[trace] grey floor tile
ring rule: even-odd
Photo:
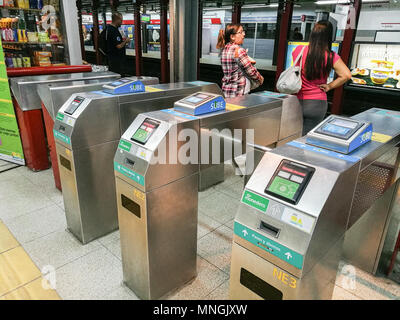
[[[235,182],[233,183],[227,184],[223,183],[216,186],[215,189],[220,192],[231,197],[240,201],[243,193],[244,185],[244,181],[241,177],[240,179],[234,178]]]
[[[122,260],[121,252],[121,248],[120,239],[115,239],[117,240],[114,240],[105,244],[102,245],[107,248],[110,252],[111,253],[120,260]]]
[[[0,199],[0,217],[5,223],[9,220],[33,211],[48,207],[54,204],[45,194],[40,191],[32,189],[34,190],[25,190],[21,193],[15,195]]]
[[[132,291],[126,286],[122,284],[122,285],[113,291],[109,294],[106,295],[104,300],[139,300],[139,298],[135,295],[136,294]]]
[[[100,248],[74,261],[63,266],[56,271],[57,287],[57,291],[62,298],[68,300],[79,300],[83,299],[94,300],[101,300],[109,298],[114,291],[121,287],[123,277],[122,274],[122,263],[104,248]]]
[[[120,239],[120,234],[119,230],[118,230],[109,234],[98,239],[99,242],[104,245]]]
[[[62,202],[57,203],[57,205],[61,210],[65,212],[65,210],[64,201],[60,201]]]
[[[43,171],[35,172],[30,170],[26,167],[21,167],[21,174],[25,176],[27,178],[34,184],[38,186],[45,187],[50,188],[48,187],[54,186],[54,178],[53,173],[51,168]]]
[[[17,179],[22,176],[24,177],[21,172],[21,168],[25,168],[23,167],[20,167],[16,168],[6,171],[0,173],[0,181],[13,181],[16,179]]]
[[[57,189],[54,185],[49,185],[51,186],[39,186],[44,194],[54,203],[58,205],[59,204],[63,203],[63,196],[61,191]]]
[[[199,201],[199,203],[203,201],[206,201],[207,198],[215,193],[215,191],[214,187],[211,187],[203,191],[198,193]]]
[[[226,223],[225,222],[225,226],[229,227],[230,229],[234,230],[234,219],[231,220]]]
[[[19,242],[23,244],[44,236],[56,231],[64,231],[66,228],[66,221],[64,213],[57,205],[53,205],[46,208],[40,209],[8,221],[7,226]]]
[[[223,283],[228,280],[228,276],[217,268],[202,258],[198,256],[197,263],[197,268],[198,274],[196,278],[185,286],[179,289],[175,292],[168,296],[166,299],[173,300],[199,300],[203,299],[215,289]]]
[[[231,273],[230,272],[231,255],[232,247],[233,230],[225,226],[222,226],[217,229],[211,233],[205,236],[198,241],[198,253],[200,256],[216,266],[227,274]]]
[[[221,223],[217,221],[206,215],[200,211],[199,210],[198,217],[198,240],[216,229],[222,225]]]
[[[229,300],[229,280],[225,282],[205,297],[205,300]]]
[[[361,298],[355,295],[340,287],[335,285],[334,292],[333,290],[332,300],[361,300]]]
[[[22,175],[16,176],[14,180],[1,179],[1,174],[3,173],[0,173],[0,199],[9,197],[20,194],[23,194],[32,190],[36,190],[37,188],[32,182]]]
[[[57,231],[46,236],[39,238],[24,245],[24,248],[36,264],[40,269],[48,265],[58,268],[83,256],[103,246],[98,241],[94,241],[86,245],[82,245],[69,231]]]
[[[215,220],[221,223],[225,223],[231,220],[235,217],[238,206],[240,202],[238,198],[237,200],[218,191],[215,191],[214,194],[206,198],[206,201],[199,202],[199,210],[205,214],[209,216]]]

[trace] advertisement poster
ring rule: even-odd
[[[292,42],[288,42],[287,54],[286,59],[285,69],[286,69],[293,65],[293,61],[292,54],[295,49],[300,45],[301,46],[308,45],[308,42],[296,42],[290,41]],[[339,54],[339,43],[332,43],[332,48],[330,49],[338,54]],[[334,78],[334,72],[333,70],[328,78],[327,83],[333,82]]]
[[[4,52],[0,42],[0,159],[21,165],[25,165],[21,140],[19,134],[19,130],[15,114],[8,82],[6,67],[4,60]]]
[[[383,89],[395,91],[400,91],[400,45],[392,44],[356,44],[354,48],[351,66],[352,79],[351,80],[351,85],[362,87],[366,87]]]

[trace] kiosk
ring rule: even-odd
[[[139,114],[122,137],[114,159],[124,281],[141,299],[158,299],[196,276],[198,191],[201,186],[199,182],[203,171],[245,153],[246,142],[254,137],[254,142],[262,146],[278,144],[279,139],[288,139],[279,135],[282,124],[282,100],[253,95],[223,100],[221,96],[202,91],[176,102],[174,108]],[[301,108],[297,109],[298,101],[291,110],[301,119]],[[209,185],[215,182],[215,177],[206,177],[203,185]],[[301,133],[302,129],[301,124],[296,130]],[[297,125],[286,122],[286,126]]]
[[[84,244],[113,231],[118,228],[117,207],[113,166],[113,160],[121,136],[139,113],[148,111],[159,110],[192,93],[203,89],[209,92],[222,93],[216,84],[208,83],[197,84],[189,83],[177,83],[146,86],[142,88],[146,92],[139,93],[114,95],[101,91],[73,94],[59,111],[56,117],[54,128],[54,136],[55,140],[68,229]],[[130,81],[124,84],[130,86]]]
[[[246,186],[235,218],[230,281],[230,299],[331,299],[334,287],[339,262],[346,247],[346,238],[353,234],[352,229],[358,224],[358,237],[380,237],[379,241],[360,242],[350,241],[353,252],[366,250],[371,256],[378,257],[385,237],[384,229],[390,219],[388,210],[375,216],[374,225],[370,216],[365,224],[363,215],[354,216],[355,198],[358,188],[360,195],[366,196],[369,191],[362,180],[365,172],[378,165],[390,153],[394,153],[394,159],[398,159],[398,144],[400,140],[400,119],[393,117],[385,116],[385,111],[380,109],[372,109],[351,118],[332,116],[314,129],[309,136],[295,140],[266,153]],[[340,146],[346,145],[351,146],[352,141],[364,141],[348,155],[322,148],[326,146],[325,137],[330,139],[329,149],[336,149],[332,137],[333,132]],[[387,185],[394,187],[398,162],[394,161],[391,165],[393,172]],[[314,146],[306,143],[319,132],[320,141],[312,140]],[[372,206],[376,199],[368,201],[367,207]],[[375,184],[381,184],[380,180],[374,180]],[[393,194],[388,186],[385,190]],[[352,219],[354,225],[349,231]],[[365,134],[372,131],[374,127],[374,134]],[[386,198],[383,190],[382,199]],[[340,128],[351,128],[344,131]],[[358,187],[361,182],[364,188]]]

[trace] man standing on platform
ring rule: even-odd
[[[126,57],[126,44],[130,42],[131,39],[128,37],[124,40],[119,30],[123,22],[123,18],[122,14],[118,12],[114,12],[112,15],[112,23],[107,26],[107,32],[106,36],[107,46],[107,53],[109,68],[110,71],[121,74],[121,76],[125,76],[123,70],[124,70]]]

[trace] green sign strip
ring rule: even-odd
[[[247,190],[243,193],[242,202],[252,207],[265,213],[267,210],[269,202],[269,200],[254,193]]]
[[[132,145],[131,143],[130,145],[130,143],[123,140],[121,140],[119,144],[119,148],[128,152],[130,152]]]
[[[235,222],[234,227],[234,233],[241,238],[253,244],[267,252],[286,262],[299,269],[302,269],[303,265],[303,256],[296,252],[270,239],[263,235],[248,228],[237,222]]]
[[[23,151],[17,120],[15,114],[10,91],[6,68],[1,40],[0,41],[0,159],[15,163],[21,165],[25,165],[25,161]]]
[[[64,120],[65,116],[64,114],[58,113],[56,117],[57,120],[62,121]]]
[[[122,165],[116,162],[114,162],[114,170],[118,172],[132,180],[141,185],[144,186],[145,180],[143,176]]]
[[[54,138],[59,140],[67,144],[71,145],[71,142],[69,137],[53,129],[54,137]]]

